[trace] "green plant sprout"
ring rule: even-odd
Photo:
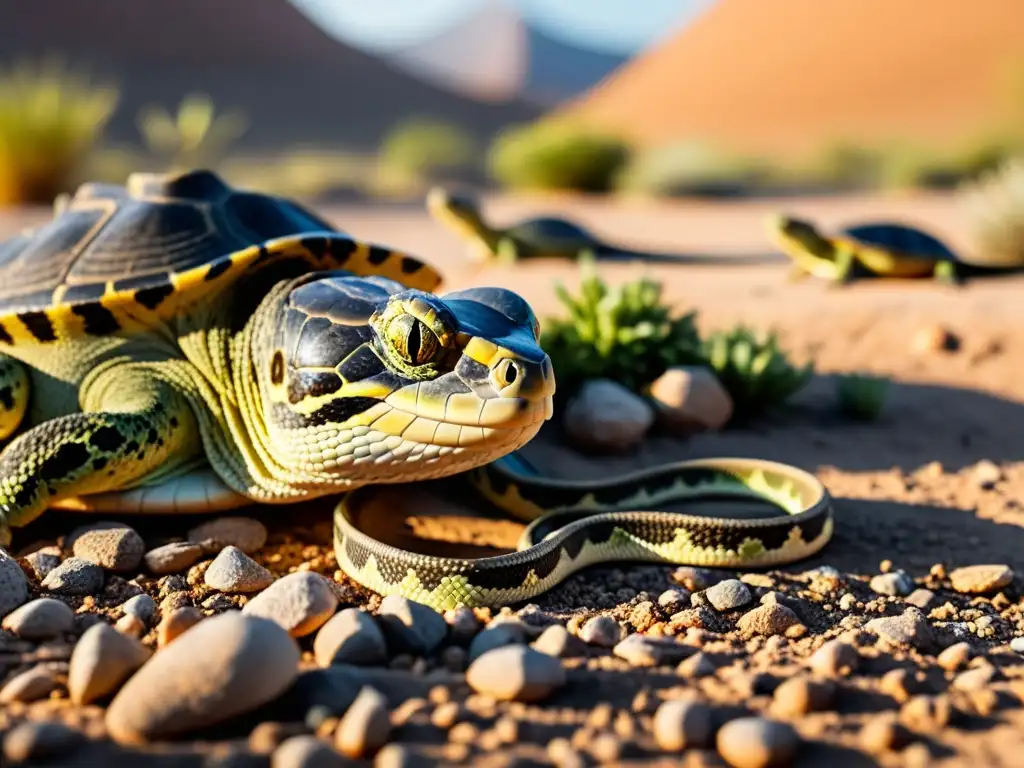
[[[841,413],[850,418],[860,421],[874,421],[878,419],[884,406],[889,384],[888,377],[857,373],[837,375],[835,386],[836,396]]]
[[[182,99],[174,116],[161,107],[151,106],[143,108],[138,115],[136,124],[147,146],[153,153],[167,158],[170,169],[181,170],[200,167],[213,167],[223,155],[228,145],[245,134],[249,126],[248,119],[239,111],[217,114],[212,98],[205,94],[198,93],[188,95]]]

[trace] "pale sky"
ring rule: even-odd
[[[715,0],[379,0],[368,2],[353,0],[290,0],[331,33],[364,49],[385,50],[406,45],[437,32],[490,2],[508,2],[518,9],[524,17],[545,33],[583,47],[627,55],[670,34],[711,4]]]

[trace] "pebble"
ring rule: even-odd
[[[4,618],[0,626],[25,640],[44,640],[51,639],[72,631],[74,627],[74,612],[64,603],[52,598],[43,598],[36,599],[22,605]]]
[[[319,574],[308,571],[296,571],[279,579],[249,601],[242,610],[242,614],[270,619],[281,625],[294,637],[301,637],[315,632],[336,612],[338,599],[328,580]]]
[[[158,646],[163,648],[203,619],[203,614],[193,606],[183,606],[167,613],[158,625],[157,634]]]
[[[472,609],[463,606],[456,609],[445,612],[444,618],[450,627],[450,638],[453,643],[466,644],[481,630],[481,626]]]
[[[965,666],[972,656],[972,652],[971,645],[967,642],[958,642],[944,649],[936,658],[937,664],[944,669],[948,671],[955,671]]]
[[[704,366],[680,366],[668,369],[650,385],[649,395],[655,406],[658,421],[678,435],[686,435],[703,431],[717,431],[726,425],[733,413],[733,402],[728,392],[714,373]]]
[[[901,708],[899,714],[900,720],[912,730],[922,733],[932,733],[940,731],[948,725],[952,714],[952,709],[948,696],[931,696],[922,694],[911,697]]]
[[[533,701],[543,700],[566,683],[566,672],[559,659],[532,649],[527,646],[513,645],[494,649],[482,655],[471,664],[466,673],[466,681],[473,690],[500,700]]]
[[[287,738],[274,749],[270,759],[270,768],[340,768],[348,763],[338,753],[322,740],[313,735],[303,734]]]
[[[935,593],[930,590],[923,588],[917,588],[906,597],[905,602],[922,610],[926,611],[932,603],[935,598]]]
[[[859,732],[859,742],[863,749],[870,754],[879,755],[891,750],[898,750],[907,744],[910,739],[910,735],[904,727],[900,725],[896,717],[888,713],[883,715],[872,718],[866,722]]]
[[[126,614],[115,622],[114,627],[117,631],[136,638],[140,637],[146,633],[147,629],[146,625],[136,616],[132,614]]]
[[[836,687],[832,681],[814,681],[802,676],[796,676],[787,679],[780,684],[773,693],[773,711],[778,714],[787,717],[803,715],[813,711],[821,711],[829,708],[835,695]]]
[[[327,667],[333,664],[350,664],[364,666],[384,665],[387,660],[387,647],[383,633],[371,615],[365,611],[357,608],[347,608],[333,615],[318,631],[313,644],[314,655],[318,666]]]
[[[642,667],[657,666],[668,664],[675,664],[694,653],[694,648],[668,639],[653,638],[638,634],[631,634],[613,647],[613,654],[624,659],[634,666]]]
[[[57,757],[64,755],[83,745],[87,738],[83,733],[58,722],[52,721],[33,721],[29,720],[20,723],[8,731],[3,741],[3,755],[9,765],[23,765],[33,763],[46,763]]]
[[[1024,654],[1024,637],[1015,637],[1011,639],[1009,645],[1010,649],[1017,653]]]
[[[795,730],[788,724],[758,717],[743,717],[732,720],[721,727],[716,735],[716,746],[721,757],[733,768],[766,768],[787,764],[794,758],[800,745],[800,739]]]
[[[49,546],[35,551],[25,556],[25,560],[39,581],[45,578],[48,573],[59,565],[61,561],[61,551],[59,547],[53,546]]]
[[[1010,584],[1014,577],[1014,572],[1009,566],[1002,564],[987,564],[958,568],[949,573],[949,579],[954,590],[963,593],[986,593],[1000,589]]]
[[[140,565],[145,551],[145,545],[143,539],[133,528],[120,523],[101,522],[74,530],[69,536],[69,546],[74,556],[95,564],[107,570],[118,572],[132,571]]]
[[[364,686],[343,716],[335,734],[335,746],[340,752],[348,757],[356,759],[373,754],[386,744],[390,736],[391,724],[386,698],[379,692],[368,686]]]
[[[708,569],[689,566],[680,566],[672,573],[672,579],[683,586],[692,593],[705,590],[722,580],[723,576],[719,572]]]
[[[614,646],[620,641],[621,629],[618,623],[608,615],[598,615],[587,620],[580,629],[579,636],[587,644],[610,648]]]
[[[64,560],[59,566],[48,573],[41,583],[43,588],[55,593],[72,596],[81,595],[95,595],[102,591],[104,582],[104,575],[103,568],[97,564],[76,556]]]
[[[238,547],[230,545],[221,550],[205,572],[204,579],[206,585],[225,593],[245,593],[258,592],[270,586],[274,581],[273,574],[246,554]]]
[[[900,646],[910,646],[926,652],[933,647],[935,642],[933,633],[923,613],[915,607],[907,607],[901,615],[883,617],[871,620],[864,625],[864,630],[875,634],[882,640]]]
[[[440,655],[440,659],[445,668],[452,672],[461,673],[465,671],[468,664],[468,654],[466,650],[460,646],[455,645],[451,645],[444,648]]]
[[[152,574],[163,575],[182,572],[194,565],[204,554],[204,549],[200,545],[190,542],[173,542],[153,549],[146,553],[144,557],[145,565]]]
[[[264,546],[267,538],[267,531],[264,525],[256,520],[244,517],[221,517],[198,526],[188,531],[188,541],[199,545],[208,553],[217,552],[228,546],[235,546],[247,554],[252,554]]]
[[[971,478],[977,487],[985,490],[989,490],[995,487],[1003,478],[1003,473],[1000,467],[989,459],[983,459],[973,466],[970,471]]]
[[[7,553],[4,549],[0,548],[0,617],[4,617],[28,600],[29,592],[28,581],[25,573],[17,561]]]
[[[421,656],[428,656],[440,647],[448,632],[448,625],[438,613],[428,606],[397,595],[389,595],[382,600],[377,617],[379,623],[391,648],[399,652],[406,652]]]
[[[789,608],[779,603],[769,603],[757,607],[742,615],[737,622],[737,626],[743,634],[771,636],[784,633],[791,627],[800,624],[800,620],[796,613]]]
[[[664,609],[666,613],[670,615],[688,607],[690,603],[691,593],[687,590],[680,588],[672,587],[660,594],[657,601],[660,607]]]
[[[538,651],[554,657],[567,658],[582,656],[585,652],[585,647],[581,640],[570,633],[564,625],[558,624],[553,624],[544,629],[538,638],[532,643],[532,647]]]
[[[645,438],[655,419],[655,410],[647,401],[624,386],[610,379],[592,379],[585,382],[567,404],[563,413],[563,427],[569,442],[579,449],[590,452],[620,453],[636,445]]]
[[[851,593],[844,593],[839,600],[839,608],[844,611],[851,611],[857,602],[857,598]]]
[[[714,609],[720,612],[728,611],[744,606],[751,602],[753,598],[747,585],[736,579],[726,579],[707,589],[704,594]]]
[[[990,666],[982,666],[962,672],[955,677],[952,683],[952,688],[963,691],[978,691],[986,689],[993,678],[996,671],[994,667]]]
[[[109,735],[120,743],[136,744],[177,735],[215,724],[256,708],[282,694],[297,679],[300,654],[299,646],[277,622],[237,612],[230,612],[206,619],[171,644],[158,651],[118,692],[106,712],[105,722]]]
[[[717,668],[714,662],[704,652],[699,652],[680,662],[676,669],[677,673],[685,677],[693,679],[697,679],[709,676],[715,672]]]
[[[680,699],[676,699],[663,702],[654,714],[652,725],[654,739],[660,749],[672,752],[677,752],[685,749],[700,748],[710,745],[714,725],[711,709],[703,702]]]
[[[811,657],[808,663],[812,672],[827,678],[845,677],[856,671],[860,661],[860,655],[856,648],[849,643],[834,639],[823,644]]]
[[[598,734],[591,740],[588,750],[598,763],[602,765],[613,764],[618,764],[624,748],[622,742],[616,735],[607,732]]]
[[[387,744],[376,755],[373,764],[374,768],[429,768],[437,763],[413,753],[408,747],[398,744]]]
[[[125,615],[131,615],[136,617],[145,624],[148,624],[154,616],[156,611],[156,604],[152,597],[147,594],[139,594],[125,601],[120,607]]]
[[[84,632],[75,646],[71,656],[68,674],[68,689],[72,701],[79,705],[85,705],[116,691],[123,683],[151,657],[152,651],[134,638],[119,632],[107,624],[102,622],[93,625]]]
[[[24,671],[10,679],[0,690],[0,704],[9,704],[15,702],[32,702],[48,697],[57,686],[56,672],[41,664]]]
[[[888,596],[905,596],[910,594],[915,586],[913,579],[903,569],[874,576],[870,582],[871,589],[877,593]]]
[[[525,644],[525,627],[519,622],[505,621],[488,627],[474,637],[468,648],[468,658],[470,663],[487,651],[508,645]]]

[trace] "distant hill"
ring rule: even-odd
[[[218,106],[244,109],[253,125],[237,146],[242,149],[261,151],[297,146],[346,146],[354,150],[376,148],[382,134],[405,117],[427,115],[455,122],[483,140],[507,123],[533,119],[539,109],[518,100],[486,103],[431,85],[333,39],[285,0],[0,0],[0,64],[53,53],[102,75],[113,76],[122,87],[122,100],[108,135],[118,142],[139,143],[134,121],[139,108],[151,102],[174,108],[185,93],[199,89],[213,96]]]
[[[926,141],[956,139],[985,128],[990,120],[1003,118],[1006,93],[1000,87],[1015,64],[1024,64],[1024,3],[1020,0],[987,0],[966,3],[961,0],[865,0],[828,2],[823,0],[719,0],[680,33],[630,63],[557,113],[613,128],[647,145],[699,139],[732,149],[785,152],[811,151],[836,139],[870,142],[898,138]]]

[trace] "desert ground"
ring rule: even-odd
[[[97,595],[58,597],[77,611],[75,632],[39,642],[0,633],[0,667],[7,681],[37,665],[49,665],[57,682],[41,701],[4,703],[0,728],[56,718],[90,739],[20,734],[4,746],[9,764],[68,765],[328,765],[270,754],[289,735],[330,732],[340,711],[310,721],[309,707],[350,701],[361,684],[373,685],[386,696],[392,724],[387,747],[376,756],[377,765],[761,765],[754,755],[724,763],[712,737],[682,752],[663,749],[653,716],[664,700],[693,697],[710,706],[716,724],[750,712],[788,723],[799,733],[799,748],[784,764],[798,766],[1013,766],[1024,747],[1024,661],[1008,645],[1023,629],[1020,574],[1024,567],[1024,277],[979,280],[959,290],[927,281],[859,283],[839,290],[815,280],[789,282],[785,261],[749,266],[728,265],[729,256],[771,253],[760,224],[764,214],[781,208],[817,218],[827,225],[868,218],[901,218],[920,223],[963,250],[971,243],[961,211],[946,195],[659,203],[552,197],[487,198],[486,212],[502,223],[539,211],[570,214],[600,234],[633,247],[724,256],[722,266],[608,264],[601,272],[612,283],[644,271],[664,282],[665,296],[681,310],[697,310],[702,331],[742,322],[776,330],[797,361],[815,357],[820,374],[787,411],[748,428],[679,439],[652,437],[639,450],[611,458],[587,458],[560,446],[555,429],[546,429],[524,452],[565,477],[597,476],[681,458],[738,455],[786,461],[818,474],[834,497],[837,524],[833,541],[813,560],[752,574],[625,564],[588,569],[528,605],[510,607],[528,641],[552,624],[567,625],[576,647],[562,658],[567,682],[543,700],[503,702],[476,693],[465,683],[465,652],[390,655],[384,663],[318,672],[277,701],[217,727],[172,740],[116,748],[105,736],[104,700],[82,707],[69,705],[64,679],[74,638],[94,617],[113,622],[126,595],[148,593],[165,611],[195,604],[205,616],[240,607],[246,597],[220,596],[197,580],[132,572],[110,577]],[[578,281],[574,264],[538,263],[482,268],[467,262],[461,245],[417,207],[352,205],[322,209],[342,230],[419,254],[441,268],[448,289],[497,284],[519,291],[542,317],[558,310],[551,284]],[[297,569],[314,570],[334,580],[340,608],[381,604],[339,572],[331,550],[330,504],[297,511],[250,509],[239,512],[264,522],[270,534],[253,558],[279,576]],[[892,375],[894,381],[881,420],[867,425],[842,421],[829,409],[830,373],[856,370]],[[651,666],[629,661],[581,627],[595,615],[611,616],[622,632],[676,637],[675,650]],[[670,587],[698,593],[724,578],[744,580],[751,602],[732,610],[712,610],[701,598],[672,608],[658,599]],[[86,519],[52,512],[16,535],[11,553],[21,556],[56,543]],[[805,631],[749,634],[737,622],[760,601],[794,610]],[[181,539],[197,520],[130,518],[148,546]],[[998,587],[980,591],[949,574],[971,565],[991,565]],[[410,543],[407,516],[431,514],[404,501],[380,527]],[[858,650],[845,672],[814,653],[837,637]],[[507,548],[522,526],[503,520],[481,535],[492,547]],[[11,232],[48,216],[47,210],[3,213],[0,231]],[[465,514],[465,510],[424,529],[457,537]],[[311,635],[301,638],[304,667],[315,670]],[[145,645],[156,647],[159,615],[140,634]],[[49,595],[26,564],[32,598]],[[892,587],[902,569],[915,583]],[[868,622],[893,616],[881,629]]]

